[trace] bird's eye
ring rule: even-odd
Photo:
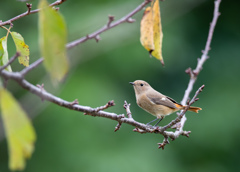
[[[142,82],[140,85],[141,86],[143,86]]]

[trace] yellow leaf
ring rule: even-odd
[[[154,4],[153,5],[153,26],[154,44],[155,48],[152,52],[152,54],[153,56],[161,61],[162,65],[164,65],[164,63],[162,55],[162,42],[163,36],[161,23],[160,10],[159,4],[159,0],[156,0]]]
[[[68,71],[69,66],[68,63],[66,50],[65,46],[67,39],[66,25],[65,22],[63,18],[58,11],[55,10],[50,7],[46,0],[41,0],[39,4],[39,8],[41,9],[39,13],[39,37],[40,47],[42,55],[44,58],[44,64],[46,69],[50,74],[52,81],[61,81],[64,77]]]
[[[31,124],[26,114],[12,95],[5,89],[1,87],[0,88],[0,102],[3,120],[8,144],[9,156],[9,166],[10,170],[23,170],[25,167],[25,158],[30,158],[34,150],[34,143],[36,139],[36,137],[34,129]]]
[[[9,60],[8,59],[7,43],[7,36],[5,36],[1,38],[0,41],[0,65],[2,66],[6,64]],[[6,70],[11,72],[12,70],[10,65],[9,64],[6,68]]]
[[[18,56],[19,63],[24,65],[25,66],[29,66],[29,53],[30,55],[29,48],[29,47],[26,43],[25,45],[24,38],[21,36],[22,35],[16,32],[10,32],[15,44],[17,50],[20,54],[19,58]]]
[[[141,22],[141,26],[140,31],[141,35],[140,37],[140,41],[143,47],[150,52],[152,52],[154,49],[153,32],[153,19],[152,8],[148,6],[144,12]]]
[[[155,0],[154,4],[153,2],[151,6],[152,7],[147,7],[145,11],[141,21],[140,32],[141,33],[140,40],[143,47],[149,51],[150,55],[152,55],[157,59],[161,61],[162,65],[164,65],[162,54],[162,43],[163,35],[162,30],[160,13],[159,0]]]

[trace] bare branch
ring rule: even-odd
[[[123,105],[124,109],[126,109],[127,114],[128,118],[131,118],[132,120],[132,115],[130,109],[130,105],[132,104],[128,104],[127,101],[124,101],[124,107]]]
[[[71,102],[69,102],[53,95],[47,92],[43,87],[43,85],[39,85],[35,86],[30,83],[24,79],[24,78],[21,74],[21,72],[9,72],[4,70],[0,72],[0,75],[4,77],[5,78],[14,80],[23,88],[27,90],[41,98],[43,100],[41,101],[46,100],[63,107],[73,110],[82,112],[86,115],[102,117],[107,118],[114,120],[118,122],[118,124],[115,128],[115,131],[119,130],[121,126],[122,123],[126,123],[135,127],[137,127],[133,130],[136,131],[140,133],[153,133],[160,134],[164,136],[165,140],[163,143],[164,144],[161,148],[165,146],[167,142],[166,141],[169,136],[172,140],[182,134],[182,135],[186,135],[186,132],[182,131],[181,131],[177,134],[170,132],[165,131],[168,127],[154,127],[144,124],[138,122],[133,119],[131,115],[130,109],[130,105],[126,101],[124,107],[126,109],[127,115],[129,117],[125,117],[123,114],[117,115],[119,114],[103,111],[103,110],[114,105],[114,101],[109,101],[106,105],[95,108],[93,108],[86,106],[78,105],[77,101]],[[193,99],[195,100],[196,96],[201,92],[197,90],[196,95]],[[170,127],[172,126],[177,122],[172,122]],[[195,102],[191,101],[190,105]],[[180,118],[179,116],[177,119]]]
[[[197,75],[199,74],[203,67],[203,65],[208,58],[208,53],[210,49],[210,45],[212,40],[213,34],[218,18],[220,14],[219,12],[219,8],[221,1],[222,0],[215,0],[215,4],[213,16],[212,22],[211,22],[208,35],[207,42],[206,41],[205,50],[204,48],[203,53],[200,59],[198,60],[197,67],[192,71],[194,75],[190,75],[190,80],[188,84],[188,86],[186,90],[183,98],[181,102],[182,105],[186,104],[187,100],[188,99],[191,92],[194,84],[197,79]]]
[[[123,106],[127,113],[128,118],[132,119],[133,120],[130,109],[130,103],[129,105],[125,99],[124,104]],[[115,132],[119,130],[122,124],[122,122],[119,122],[115,128],[114,132],[115,130]],[[122,118],[124,118],[125,117],[123,113]]]
[[[99,112],[100,110],[104,110],[110,107],[115,105],[114,101],[113,100],[109,101],[106,105],[99,107],[95,108],[94,110],[95,112]]]
[[[197,97],[198,96],[201,91],[202,93],[203,87],[204,89],[204,85],[202,85],[196,92],[194,96],[190,102],[181,112],[175,120],[173,120],[168,124],[162,128],[164,131],[173,126],[179,122],[180,122],[182,118],[185,114],[191,105],[197,100],[198,100]],[[179,126],[182,128],[182,125]],[[180,135],[179,133],[178,137]]]
[[[14,21],[18,20],[19,19],[28,15],[36,13],[40,11],[40,9],[31,10],[31,4],[28,5],[27,3],[28,10],[26,12],[12,18],[4,22],[0,22],[0,26],[9,25]],[[49,5],[50,6],[54,6],[62,4],[64,1],[67,1],[65,0],[58,0]]]
[[[147,133],[147,131],[142,129],[140,129],[137,127],[132,130],[135,132],[137,132],[143,134],[143,133]]]
[[[147,126],[146,125],[133,120],[132,118],[127,118],[122,115],[119,115],[115,113],[106,112],[101,110],[103,108],[93,108],[86,106],[79,105],[71,102],[69,102],[53,95],[49,93],[40,86],[35,86],[30,83],[24,79],[20,73],[21,72],[9,72],[4,70],[0,72],[0,75],[6,78],[14,80],[23,88],[27,90],[41,98],[41,99],[46,100],[58,105],[69,109],[86,113],[88,115],[94,116],[103,117],[118,121],[118,122],[122,123],[126,123],[139,128],[145,130],[152,133],[152,129],[151,129]],[[104,107],[108,106],[108,107],[112,105],[112,103],[107,103],[109,104],[104,106]]]
[[[23,77],[29,72],[35,68],[42,63],[44,59],[42,58],[39,59],[27,67],[23,69],[20,73]]]
[[[120,19],[114,22],[113,23],[114,18],[113,16],[109,16],[109,20],[107,24],[100,29],[92,33],[87,36],[81,38],[71,42],[66,45],[67,48],[69,49],[74,47],[78,45],[79,44],[91,39],[95,39],[98,41],[100,40],[95,38],[99,37],[100,34],[112,28],[117,26],[118,25],[126,22],[130,23],[134,22],[132,18],[131,17],[138,12],[144,8],[147,4],[151,2],[151,0],[145,0],[145,1],[128,14]]]
[[[145,1],[132,11],[128,14],[120,19],[113,23],[112,23],[114,19],[114,16],[109,16],[109,20],[107,25],[98,30],[91,34],[86,35],[86,36],[74,41],[70,42],[66,45],[66,48],[70,49],[78,45],[79,44],[91,39],[95,39],[97,43],[98,42],[101,40],[100,34],[122,23],[127,22],[131,23],[135,21],[131,17],[138,12],[143,8],[149,3],[152,1],[150,0],[145,0]],[[33,63],[28,67],[21,71],[21,74],[24,76],[30,71],[34,68],[36,67],[43,62],[43,58],[41,58],[39,59]],[[59,5],[65,1],[67,0],[59,0],[49,5],[52,6]],[[5,25],[6,25],[5,23],[14,21],[18,19],[17,17],[19,16],[17,16],[5,22],[0,23],[0,26]],[[28,13],[30,14],[38,12],[39,12],[39,9],[31,11]],[[25,16],[29,14],[22,13],[24,14],[18,15],[22,17],[19,17],[20,18]],[[17,19],[15,19],[16,17]],[[29,10],[29,7],[28,8]]]
[[[181,104],[185,105],[186,104],[190,94],[193,89],[193,86],[195,83],[199,74],[203,67],[203,65],[208,58],[209,58],[208,53],[210,49],[211,39],[212,41],[213,34],[218,18],[220,14],[219,12],[219,8],[221,1],[222,0],[215,0],[214,4],[215,2],[213,17],[210,27],[207,40],[205,47],[205,49],[200,59],[198,59],[198,61],[196,69],[192,70],[191,68],[188,68],[185,72],[190,75],[190,78],[187,89],[186,88],[185,93],[183,99],[182,98]],[[185,114],[187,110],[190,106],[193,103],[198,100],[196,97],[202,90],[204,88],[204,84],[203,86],[199,88],[195,95],[188,105],[180,114],[176,119],[172,121],[167,125],[163,127],[163,131],[164,130],[171,127],[175,125],[175,127],[179,126],[175,132],[169,132],[165,131],[166,133],[170,138],[174,140],[175,139],[180,135],[184,135],[188,137],[189,137],[190,131],[183,131],[183,128],[185,123],[187,119],[185,115]]]
[[[164,149],[165,145],[170,143],[168,140],[168,136],[166,136],[165,135],[164,140],[162,143],[158,143],[159,147],[158,146],[159,149],[162,148],[162,151]]]
[[[4,65],[0,67],[0,72],[6,68],[8,66],[17,58],[21,55],[20,54],[18,51],[12,58],[11,56],[11,59]]]

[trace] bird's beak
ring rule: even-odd
[[[135,85],[134,82],[128,82],[132,85]]]

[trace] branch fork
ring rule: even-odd
[[[163,142],[162,143],[158,143],[159,147],[158,145],[158,149],[162,148],[163,151],[166,144],[170,144],[170,142],[168,140],[168,136],[165,136]]]

